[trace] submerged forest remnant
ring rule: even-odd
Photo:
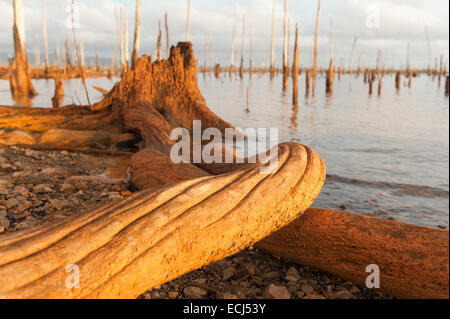
[[[13,0],[14,21],[13,28],[14,49],[15,55],[11,67],[11,73],[9,78],[11,91],[14,98],[21,100],[31,97],[37,94],[32,84],[31,79],[25,43],[25,30],[22,0]]]
[[[144,56],[137,60],[134,70],[125,71],[121,81],[100,102],[89,107],[64,107],[53,109],[26,109],[14,107],[0,107],[0,114],[0,143],[38,148],[110,152],[127,151],[132,154],[130,162],[132,182],[141,191],[116,204],[112,204],[53,224],[0,236],[0,298],[134,298],[147,290],[207,264],[222,259],[255,243],[294,220],[310,206],[319,193],[325,178],[325,165],[317,154],[309,148],[295,143],[279,144],[279,160],[272,175],[259,174],[259,168],[265,164],[173,164],[169,156],[171,145],[170,134],[172,129],[180,127],[192,131],[193,120],[201,120],[203,127],[214,127],[222,131],[232,127],[209,110],[198,88],[195,61],[191,43],[181,43],[171,48],[169,59],[152,62],[150,57]],[[78,267],[82,281],[78,290],[66,288],[67,268],[70,264]]]

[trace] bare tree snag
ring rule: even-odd
[[[373,264],[378,265],[380,270],[380,288],[383,292],[402,298],[449,298],[449,233],[446,231],[343,212],[314,209],[310,209],[295,221],[257,244],[258,248],[275,255],[291,260],[300,264],[310,266],[335,275],[358,284],[365,286],[367,277],[366,266]]]
[[[161,23],[162,22],[158,21],[158,34],[156,48],[156,60],[161,60],[162,58],[162,38]]]
[[[53,107],[59,107],[60,105],[61,100],[64,96],[64,91],[63,84],[61,80],[61,78],[59,74],[57,74],[54,79],[55,83],[55,90],[53,98],[52,96],[52,101]]]
[[[42,14],[42,19],[43,35],[44,43],[45,67],[45,71],[46,75],[48,73],[49,61],[48,47],[47,32],[46,22],[45,13],[45,5],[44,0],[41,0]]]
[[[318,0],[318,4],[316,17],[315,36],[314,41],[313,60],[313,64],[312,81],[313,79],[312,87],[313,97],[315,93],[316,82],[317,78],[317,70],[319,43],[319,32],[320,18],[321,4],[321,0]]]
[[[128,12],[126,7],[125,6],[124,13],[124,54],[125,66],[125,70],[128,70],[129,66],[129,47],[128,42],[129,44],[128,37]]]
[[[296,24],[295,36],[294,53],[294,59],[292,68],[293,88],[293,105],[297,105],[298,103],[298,80],[299,74],[298,76],[299,64],[299,57],[300,53],[299,50],[298,37],[298,33],[299,29],[298,28],[298,24]]]
[[[353,70],[353,64],[355,53],[356,46],[357,44],[358,38],[355,36],[352,47],[351,56],[350,56],[348,72],[350,72],[350,74]]]
[[[241,79],[243,78],[244,72],[244,62],[245,44],[245,16],[243,16],[242,25],[242,27],[241,52],[240,70],[239,73]]]
[[[274,78],[275,68],[275,64],[274,66],[275,60],[275,14],[276,4],[276,0],[273,0],[272,13],[272,20],[271,37],[271,41],[270,60],[270,76],[272,80]]]
[[[335,70],[334,60],[332,59],[330,59],[330,63],[329,68],[327,75],[326,82],[326,93],[330,95],[334,94],[333,93],[334,84]]]
[[[136,3],[136,10],[135,23],[134,44],[132,56],[132,69],[134,69],[136,63],[139,55],[140,37],[140,33],[141,13],[141,0],[137,0]]]
[[[190,33],[190,24],[191,6],[191,0],[188,0],[187,7],[187,11],[186,28],[186,34],[185,39],[186,37],[186,42],[188,42],[191,40],[189,39]]]
[[[164,20],[165,24],[166,42],[166,59],[168,59],[169,58],[170,50],[169,31],[168,20],[168,15],[166,11]]]
[[[288,72],[289,67],[288,66],[288,54],[289,56],[288,49],[288,18],[288,0],[284,0],[284,15],[283,36],[283,89],[284,91],[287,87],[288,81]]]
[[[13,35],[15,56],[12,65],[10,79],[10,85],[12,96],[16,99],[31,97],[37,94],[33,86],[29,72],[29,67],[25,44],[25,31],[22,0],[14,0],[13,3],[14,14]]]

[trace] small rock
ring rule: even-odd
[[[346,205],[342,205],[341,204],[340,209],[345,210],[347,209]]]
[[[243,287],[239,287],[239,286],[235,288],[235,291],[239,299],[247,299],[249,298],[251,293],[251,289]]]
[[[245,263],[244,266],[246,270],[251,276],[255,275],[256,271],[256,266],[254,264],[250,263]]]
[[[308,297],[308,295],[312,295],[314,293],[314,289],[311,285],[307,284],[303,284],[300,286],[300,290],[304,292],[306,296],[307,295]]]
[[[333,298],[333,294],[332,287],[333,286],[329,285],[327,287],[327,294],[329,298]]]
[[[10,227],[10,222],[8,218],[6,217],[6,213],[4,217],[3,214],[0,210],[0,227],[4,227],[2,228],[7,229]]]
[[[217,295],[218,299],[229,300],[239,299],[238,298],[235,294],[234,296],[234,294],[225,292],[226,293],[221,293]]]
[[[291,298],[291,294],[289,292],[286,287],[282,286],[277,286],[273,284],[271,284],[266,290],[264,296],[265,298],[270,299],[289,299]]]
[[[114,185],[112,188],[112,190],[116,192],[120,192],[122,189],[120,185]]]
[[[192,280],[192,284],[193,283],[197,285],[205,285],[207,280],[208,279],[202,278],[198,279]]]
[[[11,210],[19,205],[19,201],[15,198],[10,198],[9,200],[2,202],[2,206],[3,204],[7,209]]]
[[[289,282],[288,284],[287,282],[287,286],[286,284],[288,290],[291,294],[297,291],[298,291],[299,287],[298,286],[295,282]]]
[[[170,299],[176,299],[178,296],[178,292],[176,291],[169,291],[171,292],[167,292],[169,293],[167,294]]]
[[[119,192],[112,192],[108,194],[109,199],[112,200],[116,200],[121,198],[121,196]]]
[[[70,175],[68,171],[65,169],[61,167],[48,167],[41,170],[41,172],[42,174],[50,176],[66,176]]]
[[[355,294],[360,292],[360,289],[356,286],[352,286],[350,290],[350,293]]]
[[[151,299],[161,299],[161,296],[159,292],[157,291],[153,291],[150,293]]]
[[[12,169],[13,169],[13,166],[11,164],[7,163],[2,163],[1,165],[0,163],[0,168],[3,169],[7,170]]]
[[[289,281],[290,282],[297,282],[297,281],[299,277],[298,277],[287,275],[286,277],[285,275],[285,280]]]
[[[53,199],[50,203],[50,208],[52,208],[58,211],[60,211],[69,206],[69,204],[70,204],[68,200]]]
[[[75,185],[76,188],[84,192],[86,192],[88,190],[87,185],[83,182],[77,182]]]
[[[316,294],[312,294],[310,295],[309,295],[303,298],[304,299],[325,299],[327,298],[321,295]]]
[[[34,187],[33,190],[36,193],[49,193],[53,192],[53,189],[48,185],[42,184]]]
[[[295,294],[297,298],[302,299],[305,295],[303,291],[297,291],[299,292],[295,292],[297,293]]]
[[[228,267],[223,271],[223,280],[226,281],[230,279],[234,276],[235,272],[235,271],[234,267],[230,267],[232,266]]]
[[[261,279],[259,276],[253,276],[255,277],[251,278],[251,282],[259,286],[261,286],[263,283],[262,277]]]
[[[25,156],[30,157],[35,156],[37,152],[30,149],[27,149],[25,152]]]
[[[189,287],[184,288],[183,292],[187,299],[203,299],[208,294],[207,291],[201,288],[193,286],[189,286]]]
[[[36,225],[37,224],[37,220],[34,217],[30,216],[23,220],[25,221],[19,223],[15,226],[16,230],[20,230],[30,228]]]
[[[75,189],[73,185],[66,183],[65,183],[61,185],[60,190],[62,192],[66,194],[71,194],[75,193]]]
[[[23,197],[29,197],[30,193],[27,188],[26,188],[23,186],[18,186],[14,187],[14,193],[15,193]]]
[[[18,214],[22,213],[27,210],[33,207],[33,204],[26,200],[21,200],[14,210],[14,213]]]
[[[0,179],[0,187],[4,188],[8,188],[11,187],[12,184],[11,183],[9,180],[10,179]]]
[[[351,299],[353,298],[353,294],[348,291],[349,290],[343,289],[334,294],[334,298],[337,299]]]
[[[299,274],[296,268],[294,267],[290,267],[288,271],[286,272],[286,276],[296,277],[297,278],[296,281],[300,278]]]

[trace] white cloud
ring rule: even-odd
[[[328,65],[329,20],[333,16],[334,36],[334,53],[338,61],[348,60],[354,37],[358,35],[357,57],[361,56],[363,63],[375,63],[378,49],[382,50],[386,64],[399,65],[404,64],[408,42],[410,42],[413,63],[424,66],[428,61],[428,53],[424,22],[427,24],[432,42],[432,56],[444,54],[448,57],[449,44],[448,35],[448,12],[449,2],[445,0],[329,0],[322,2],[320,37],[320,53],[319,62],[323,65]],[[240,47],[242,14],[246,16],[246,26],[253,29],[255,60],[259,63],[268,61],[270,39],[272,0],[224,0],[218,1],[192,0],[191,36],[198,58],[202,59],[206,34],[213,43],[213,56],[222,63],[229,62],[232,38],[233,21],[238,20],[236,46]],[[114,10],[122,4],[128,6],[130,47],[133,38],[134,18],[134,1],[128,0],[76,0],[81,12],[80,21],[81,27],[76,33],[84,42],[87,56],[94,55],[97,50],[102,56],[110,57],[112,48],[117,41]],[[142,51],[148,54],[154,54],[156,41],[158,20],[163,20],[165,12],[168,12],[171,44],[184,40],[186,13],[186,0],[144,0],[142,14]],[[294,25],[297,21],[300,26],[301,61],[306,64],[311,60],[316,8],[316,1],[304,0],[289,0],[291,32],[294,32]],[[65,38],[71,35],[71,30],[65,27],[66,13],[66,6],[70,5],[70,0],[46,0],[46,11],[50,51],[55,51],[57,35],[62,49]],[[12,0],[0,0],[0,53],[12,52]],[[42,43],[40,0],[24,0],[27,35],[27,44],[31,53],[32,43],[31,25],[34,25],[37,38]],[[283,1],[277,0],[277,62],[281,59],[282,37]],[[380,9],[380,29],[367,28],[366,22],[368,14],[375,7]]]

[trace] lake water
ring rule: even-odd
[[[344,76],[340,81],[336,77],[333,97],[327,97],[325,93],[325,79],[319,77],[315,97],[305,97],[305,77],[301,74],[299,82],[299,102],[297,107],[292,107],[291,82],[286,92],[282,93],[282,80],[280,75],[271,82],[268,75],[255,75],[250,79],[248,73],[242,80],[237,77],[229,78],[227,74],[222,74],[220,80],[209,74],[205,75],[199,74],[198,79],[200,89],[210,108],[222,118],[241,128],[278,128],[280,142],[295,141],[312,147],[325,160],[328,176],[324,187],[313,207],[340,209],[345,206],[348,211],[433,227],[449,225],[449,100],[444,94],[444,81],[439,89],[437,82],[426,76],[414,78],[410,89],[403,84],[399,94],[395,88],[393,76],[386,76],[383,81],[383,94],[379,97],[376,93],[370,97],[362,77]],[[45,107],[51,105],[50,98],[53,94],[53,81],[39,80],[33,82],[40,95],[33,100],[33,106]],[[85,96],[79,79],[65,81],[64,86],[67,95],[63,104],[77,103],[78,99],[85,103]],[[0,105],[10,105],[15,103],[11,100],[8,81],[0,81]],[[106,89],[111,88],[118,79],[86,79],[89,88],[96,85]],[[102,95],[94,89],[89,89],[91,100],[97,102]],[[247,99],[247,89],[249,94],[249,112],[246,111]]]

